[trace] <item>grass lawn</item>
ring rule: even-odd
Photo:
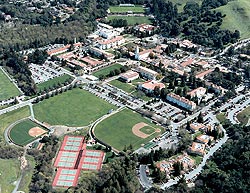
[[[121,111],[104,120],[97,125],[95,129],[95,133],[97,137],[113,147],[119,150],[121,150],[126,146],[132,145],[134,149],[140,148],[141,144],[145,144],[152,139],[160,134],[161,133],[155,133],[147,138],[143,139],[139,137],[138,137],[132,133],[132,127],[136,124],[142,122],[146,123],[152,127],[161,129],[163,132],[163,128],[157,126],[147,119],[146,119],[139,114],[129,109],[125,109]]]
[[[38,120],[46,122],[52,125],[80,126],[84,126],[89,124],[89,123],[94,121],[103,115],[108,113],[109,109],[116,109],[116,107],[88,92],[84,90],[78,88],[76,89],[70,90],[59,95],[50,98],[39,103],[34,106],[34,110],[35,116]]]
[[[134,95],[136,97],[140,98],[145,101],[148,101],[152,99],[152,98],[145,95],[146,94],[142,92],[144,91],[137,90],[131,94]]]
[[[25,107],[9,112],[5,114],[0,115],[0,137],[3,137],[4,130],[11,124],[23,118],[25,118],[29,116],[30,116],[30,111],[28,106],[25,106]]]
[[[146,134],[150,134],[149,135],[155,132],[155,129],[149,126],[146,126],[142,128],[139,130]]]
[[[17,180],[20,175],[20,161],[16,159],[0,159],[0,183],[1,193],[11,193],[15,187],[13,183]]]
[[[36,138],[29,135],[29,130],[34,127],[38,127],[42,128],[41,126],[28,119],[21,122],[16,125],[11,129],[9,134],[11,139],[13,140],[13,142],[21,146],[26,145]]]
[[[144,16],[139,17],[141,16],[113,16],[111,15],[106,18],[109,20],[109,21],[115,19],[122,19],[127,20],[129,26],[130,25],[141,24],[145,23],[148,24],[152,24],[152,20],[149,19],[151,18]]]
[[[8,99],[12,97],[18,96],[20,93],[19,91],[3,72],[1,68],[0,71],[0,101]]]
[[[191,156],[189,154],[189,158],[190,157],[194,160],[195,160],[195,164],[197,165],[200,164],[203,158],[203,157],[197,155],[195,156]]]
[[[248,38],[250,38],[250,4],[249,0],[236,0],[238,1],[234,1],[228,2],[228,4],[224,6],[222,6],[216,9],[214,9],[223,13],[221,14],[226,14],[226,16],[227,17],[223,18],[223,22],[221,27],[224,29],[235,30],[239,30],[241,35],[241,39]]]
[[[28,167],[25,169],[24,174],[19,186],[18,190],[20,191],[29,192],[29,187],[32,177],[34,170],[36,164],[34,158],[31,156],[26,156],[26,158],[28,162]]]
[[[226,116],[224,112],[217,114],[216,117],[219,121],[221,123],[225,122],[226,120]]]
[[[250,118],[250,106],[248,107],[239,113],[238,113],[236,117],[237,117],[237,118],[242,124],[246,125],[248,122]]]
[[[38,84],[37,87],[38,90],[43,90],[47,89],[56,85],[58,85],[58,83],[62,84],[69,80],[71,77],[70,75],[66,74],[65,73],[64,75],[57,77],[42,83]]]
[[[127,83],[117,80],[113,80],[110,82],[108,83],[128,93],[130,93],[136,90],[135,88],[136,87],[132,85],[128,83]]]
[[[111,13],[128,13],[126,12],[131,11],[135,13],[135,12],[138,13],[144,13],[144,8],[142,6],[138,5],[139,6],[131,7],[126,7],[114,6],[110,6],[109,9]]]
[[[97,71],[93,73],[94,76],[99,77],[101,76],[99,75],[108,76],[110,72],[111,71],[117,69],[119,69],[123,66],[120,64],[113,64],[115,65],[108,66]]]

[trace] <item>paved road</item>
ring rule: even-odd
[[[139,172],[139,176],[140,182],[145,189],[146,187],[146,190],[152,187],[152,184],[149,179],[146,173],[147,167],[146,165],[140,165]]]

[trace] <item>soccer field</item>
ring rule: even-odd
[[[146,119],[139,114],[129,109],[125,109],[121,111],[104,120],[97,125],[94,131],[95,134],[97,138],[112,146],[113,147],[118,150],[122,150],[126,146],[132,145],[134,149],[138,149],[141,145],[146,143],[163,132],[163,128],[152,123],[151,122],[150,120]],[[132,132],[132,128],[137,124],[142,122],[148,125],[148,126],[139,130],[146,132],[149,136],[145,138],[142,138],[137,136]],[[155,132],[156,128],[161,130],[161,132]]]
[[[145,11],[143,7],[138,5],[139,6],[132,7],[126,6],[128,7],[113,6],[112,5],[109,9],[111,14],[112,13],[127,13],[128,11],[132,11],[134,13],[144,13],[144,11]]]
[[[12,97],[18,96],[20,93],[19,91],[8,78],[4,73],[1,68],[0,71],[0,101],[8,99]]]
[[[34,110],[35,116],[39,121],[43,121],[53,125],[79,126],[84,126],[89,124],[105,114],[107,114],[110,109],[116,109],[116,106],[112,105],[107,102],[84,90],[77,88],[58,95],[50,98],[39,103],[34,106]]]
[[[120,64],[113,64],[115,65],[108,66],[96,71],[96,72],[93,73],[93,75],[99,78],[101,74],[102,75],[105,77],[109,75],[110,71],[117,69],[119,69],[123,66]]]
[[[111,15],[106,18],[109,20],[109,21],[115,19],[122,19],[127,20],[128,24],[129,25],[142,24],[146,23],[147,24],[152,24],[152,20],[149,19],[151,18],[144,16],[113,16]]]

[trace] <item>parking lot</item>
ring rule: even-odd
[[[46,63],[42,65],[32,64],[29,65],[30,70],[32,74],[32,78],[36,84],[39,84],[43,82],[47,81],[56,77],[62,76],[64,73],[59,69],[57,70],[53,62],[46,62]]]

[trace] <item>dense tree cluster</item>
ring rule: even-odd
[[[35,171],[32,177],[32,180],[29,187],[29,192],[33,193],[42,192],[52,192],[52,185],[51,187],[52,181],[52,176],[54,172],[53,171],[52,160],[55,156],[58,148],[59,147],[58,140],[56,137],[52,137],[48,138],[49,137],[44,137],[41,142],[45,143],[42,150],[39,153],[38,150],[28,150],[28,153],[33,156],[34,156],[36,162]]]
[[[36,49],[35,51],[28,55],[28,62],[31,63],[40,64],[44,64],[44,63],[46,60],[48,56],[47,52],[44,50],[40,50]]]
[[[19,148],[11,146],[8,146],[1,143],[0,146],[0,159],[7,159],[16,158],[20,157],[23,153],[23,150]]]
[[[112,162],[104,166],[102,170],[96,174],[88,175],[85,176],[79,180],[78,185],[77,187],[68,189],[68,192],[76,192],[97,193],[95,192],[102,193],[111,193],[109,192],[118,193],[136,192],[140,187],[138,179],[137,179],[135,170],[136,168],[136,163],[137,159],[135,155],[124,155],[121,157],[116,159]]]
[[[8,73],[14,77],[17,82],[19,88],[21,88],[24,93],[29,96],[35,94],[36,92],[36,86],[32,78],[31,77],[31,72],[28,67],[26,63],[24,62],[22,57],[19,54],[12,51],[10,52],[6,51],[3,56],[2,58],[3,62],[2,65],[7,69]]]

